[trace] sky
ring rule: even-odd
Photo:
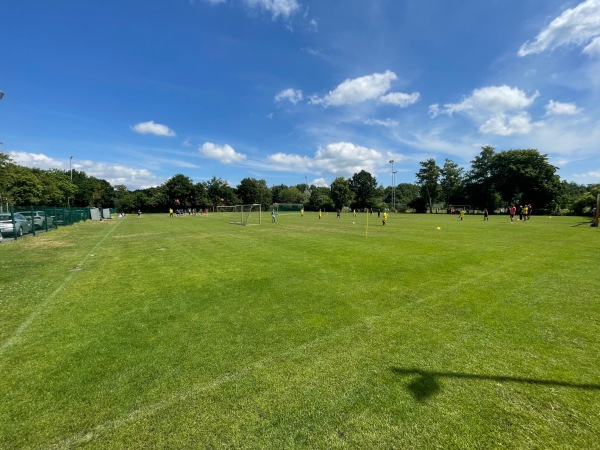
[[[327,187],[336,177],[348,178],[362,170],[370,172],[381,186],[415,182],[420,162],[433,158],[440,167],[447,158],[468,170],[483,146],[492,145],[496,150],[535,149],[546,155],[562,180],[583,184],[600,183],[600,0],[85,0],[26,0],[0,4],[0,142],[0,150],[21,166],[78,170],[132,190],[159,185],[180,173],[197,183],[217,177],[236,187],[243,178],[265,179],[268,186],[306,183]]]

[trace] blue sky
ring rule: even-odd
[[[0,150],[22,166],[73,169],[134,189],[159,185],[179,172],[198,182],[220,177],[235,187],[245,176],[267,180],[267,185],[309,183],[328,185],[338,176],[349,177],[363,169],[371,172],[384,187],[392,184],[390,159],[395,161],[396,183],[414,182],[420,161],[433,157],[441,167],[446,157],[467,168],[485,144],[498,150],[533,148],[547,155],[563,180],[584,184],[600,182],[600,0],[346,0],[342,1],[288,0],[30,0],[23,2],[2,2],[0,9],[0,91],[5,93],[0,105]]]

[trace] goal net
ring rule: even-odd
[[[249,204],[247,205],[234,205],[232,212],[231,210],[229,222],[231,224],[237,224],[245,226],[248,225],[261,225],[261,204]]]
[[[273,205],[273,209],[275,209],[277,214],[288,213],[294,213],[299,212],[303,209],[304,205],[301,203],[276,203]]]
[[[231,213],[235,208],[235,206],[217,206],[216,208],[216,212],[218,212],[223,213],[223,212],[227,213]]]

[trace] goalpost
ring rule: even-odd
[[[216,212],[223,212],[230,213],[233,211],[234,211],[235,206],[217,206]]]
[[[237,205],[233,206],[230,215],[229,224],[237,224],[245,226],[248,225],[261,225],[261,217],[262,213],[260,204],[250,204],[246,205]]]
[[[299,213],[304,207],[305,206],[301,203],[274,203],[272,208],[276,210],[276,214],[289,213]]]

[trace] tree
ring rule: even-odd
[[[437,199],[439,195],[440,189],[439,183],[438,183],[440,175],[440,169],[436,164],[434,159],[432,157],[426,161],[420,162],[421,168],[417,174],[416,172],[417,184],[420,188],[420,193],[422,197],[426,199],[431,214],[433,211],[433,204]]]
[[[182,174],[178,174],[165,182],[162,186],[168,202],[170,206],[176,209],[181,208],[188,208],[194,206],[194,184],[190,178]]]
[[[531,204],[538,210],[555,210],[557,206],[556,200],[561,192],[560,178],[556,174],[557,168],[549,163],[547,155],[543,155],[533,149],[503,151],[495,155],[491,164],[492,182],[504,201],[508,203]]]
[[[326,187],[313,187],[311,190],[311,194],[309,202],[309,208],[316,211],[320,209],[325,210],[334,210],[335,206],[330,196],[330,188]]]
[[[408,183],[401,183],[396,187],[395,196],[396,201],[396,205],[404,205],[409,206],[410,202],[419,197],[419,188],[416,184]]]
[[[337,177],[332,183],[330,189],[330,195],[332,200],[337,208],[341,209],[345,206],[349,205],[352,199],[352,192],[350,189],[350,184],[348,180],[341,177]]]
[[[257,203],[261,204],[263,209],[267,209],[272,203],[272,194],[270,189],[268,188],[265,180],[259,180],[252,178],[244,178],[237,187],[236,193],[242,204],[253,204]]]
[[[598,195],[600,195],[600,184],[596,185],[589,185],[590,190],[582,194],[573,204],[573,209],[574,213],[579,215],[583,215],[587,212],[586,209],[590,210],[595,207],[596,208]]]
[[[441,196],[445,202],[445,207],[447,210],[450,204],[459,203],[463,203],[464,192],[463,191],[463,175],[464,169],[450,159],[445,159],[444,165],[440,170],[440,182]]]
[[[375,207],[380,203],[381,199],[377,198],[377,181],[369,172],[363,171],[354,174],[349,183],[350,189],[354,195],[354,199],[351,206],[354,208],[371,208]]]
[[[4,177],[3,182],[6,187],[3,197],[3,201],[21,206],[30,205],[39,205],[43,196],[43,185],[30,169],[15,165],[8,165],[3,172]]]
[[[229,186],[227,182],[219,178],[214,177],[206,183],[206,190],[210,204],[214,207],[222,205],[235,205],[241,203],[239,199],[236,195],[234,189]]]
[[[494,186],[492,174],[493,167],[492,166],[495,156],[495,149],[491,146],[483,146],[481,152],[471,163],[471,169],[467,174],[465,178],[465,192],[469,202],[472,206],[478,209],[482,209],[486,208],[491,211],[495,210],[500,202],[500,198]]]
[[[205,184],[199,182],[194,185],[194,190],[193,194],[194,198],[194,203],[196,208],[203,209],[207,208],[210,204],[210,200],[208,194],[207,189]]]

